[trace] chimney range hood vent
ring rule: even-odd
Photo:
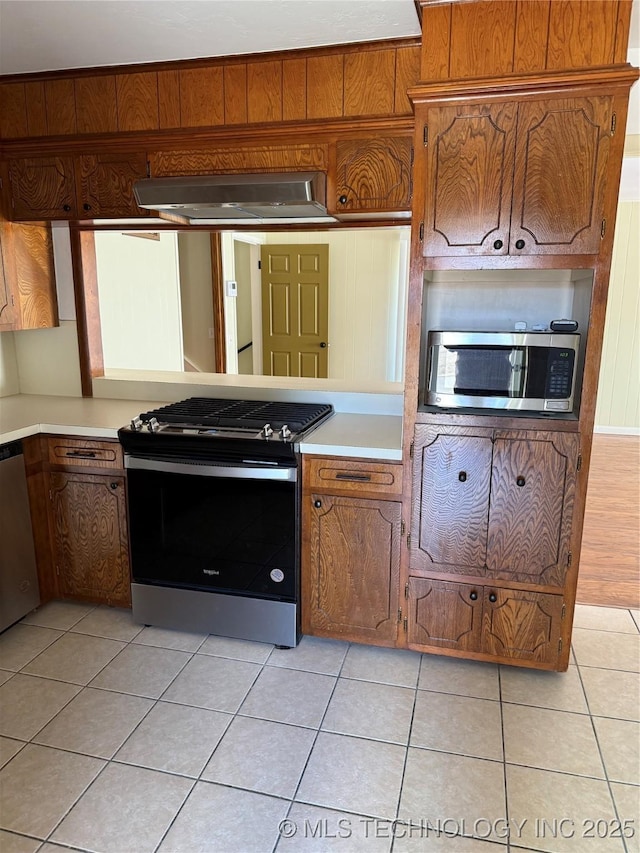
[[[321,172],[302,172],[298,173],[276,173],[192,176],[142,179],[134,184],[134,193],[139,206],[156,211],[170,219],[197,224],[233,224],[311,222],[336,222],[326,211],[326,175]]]

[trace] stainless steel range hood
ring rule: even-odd
[[[248,174],[193,176],[142,179],[134,184],[134,194],[140,207],[147,208],[176,221],[184,220],[193,224],[242,224],[316,222],[336,222],[326,211],[326,174],[319,172]]]

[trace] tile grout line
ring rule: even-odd
[[[497,668],[500,711],[501,732],[503,756],[502,762],[503,766],[504,797],[505,809],[505,816],[507,823],[508,830],[507,839],[507,853],[509,853],[511,846],[511,829],[509,807],[509,802],[507,772],[506,747],[505,738],[505,726],[504,722],[502,684],[502,669],[499,664]]]

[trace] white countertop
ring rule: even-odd
[[[402,420],[401,416],[335,413],[330,419],[311,432],[300,445],[301,452],[309,454],[330,455],[364,458],[394,460],[402,460]]]
[[[0,398],[0,444],[40,433],[45,433],[108,438],[116,438],[118,429],[128,423],[136,414],[167,404],[160,401],[121,400],[101,398],[85,398],[19,394]],[[309,434],[299,447],[302,453],[394,460],[401,460],[402,420],[401,416],[339,413],[335,413],[328,421]]]

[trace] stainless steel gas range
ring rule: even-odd
[[[295,646],[299,638],[299,613],[300,565],[299,516],[300,494],[298,442],[332,414],[333,408],[328,404],[290,403],[192,398],[142,414],[117,433],[125,453],[132,568],[132,602],[134,618],[138,623],[272,643],[286,647]]]

